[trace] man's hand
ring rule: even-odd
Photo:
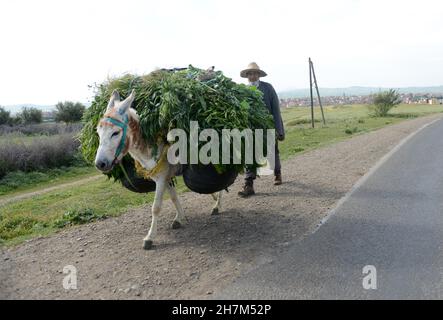
[[[277,137],[278,141],[284,141],[285,137],[284,135],[280,134],[278,134]]]

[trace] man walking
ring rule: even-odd
[[[268,75],[262,70],[259,67],[255,62],[251,62],[246,69],[241,71],[240,76],[248,79],[249,85],[257,87],[263,94],[263,98],[266,105],[274,120],[277,139],[275,146],[275,160],[274,177],[275,175],[274,185],[278,185],[282,184],[281,169],[278,146],[278,141],[283,141],[285,136],[283,122],[281,116],[278,97],[272,85],[266,82],[260,81],[260,77],[264,77]],[[242,191],[238,194],[243,197],[247,197],[255,194],[253,184],[256,177],[256,171],[246,167],[245,183]]]

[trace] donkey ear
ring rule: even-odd
[[[135,90],[132,90],[131,94],[123,101],[119,104],[118,108],[118,112],[121,114],[124,114],[131,106],[135,98]]]
[[[114,90],[112,93],[110,100],[107,107],[107,110],[114,108],[115,104],[120,102],[120,96],[117,90]]]

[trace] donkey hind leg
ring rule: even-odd
[[[152,211],[152,217],[151,226],[149,231],[147,235],[143,240],[144,243],[143,246],[144,249],[148,250],[152,248],[153,240],[155,238],[157,231],[157,224],[158,216],[160,212],[162,204],[163,196],[165,189],[165,181],[156,181],[157,184],[155,193],[154,200],[151,211]]]
[[[221,203],[222,195],[223,191],[221,191],[216,194],[218,195],[212,194],[211,194],[214,200],[216,200],[216,202],[213,208],[212,209],[211,215],[218,215],[220,213],[221,209]]]
[[[180,203],[174,186],[170,184],[168,184],[167,188],[170,195],[170,197],[175,207],[177,212],[172,224],[172,228],[174,229],[178,229],[179,228],[183,225],[185,221],[185,217],[183,208],[182,208]]]

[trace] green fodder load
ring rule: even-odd
[[[225,77],[221,71],[206,71],[190,66],[186,69],[177,71],[158,70],[146,75],[139,76],[128,74],[118,78],[113,78],[96,87],[96,94],[90,107],[85,113],[83,119],[84,124],[80,137],[82,145],[82,152],[86,160],[93,163],[99,143],[99,138],[96,132],[97,124],[105,112],[112,92],[116,89],[123,98],[128,96],[133,89],[137,92],[132,106],[140,117],[140,125],[143,137],[154,146],[160,137],[166,142],[167,133],[172,129],[183,129],[187,134],[189,142],[190,121],[197,121],[200,131],[207,128],[215,129],[220,136],[219,164],[214,164],[218,172],[224,172],[230,170],[242,171],[244,167],[244,140],[242,144],[242,164],[221,164],[222,156],[221,143],[222,129],[263,129],[264,152],[266,152],[266,129],[274,129],[273,119],[263,101],[262,93],[258,89],[234,82],[229,78]],[[117,166],[108,175],[120,181],[123,177],[123,171]],[[127,154],[122,161],[124,166],[133,164],[132,158]],[[254,159],[254,167],[260,166]],[[207,142],[199,142],[200,147]],[[231,159],[233,154],[231,145]]]

